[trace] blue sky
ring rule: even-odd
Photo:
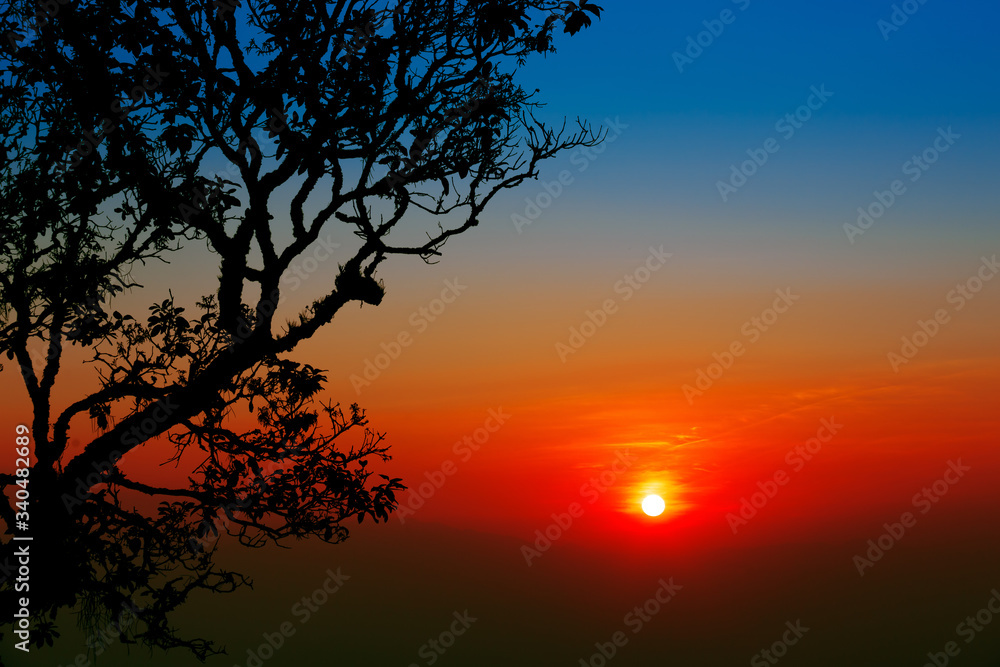
[[[500,196],[480,234],[515,248],[524,262],[526,245],[541,244],[541,257],[571,245],[574,253],[596,259],[642,246],[651,238],[702,250],[703,261],[742,261],[761,277],[780,270],[779,263],[798,274],[805,263],[819,279],[848,283],[933,281],[961,273],[973,253],[996,247],[997,157],[1000,141],[996,81],[1000,58],[992,33],[1000,8],[987,3],[926,1],[906,5],[915,12],[885,40],[879,20],[890,21],[898,2],[809,3],[718,0],[677,5],[651,2],[606,3],[601,21],[573,38],[560,41],[557,55],[531,60],[521,79],[526,89],[539,88],[547,120],[578,116],[595,123],[617,118],[629,127],[581,174],[569,156],[559,156],[543,167],[542,181],[552,180],[565,168],[574,172],[574,184],[524,234],[516,234],[509,217],[524,211],[524,198],[542,192],[540,182]],[[855,245],[848,244],[844,228],[902,173],[903,165],[950,127],[961,137],[920,177]],[[772,136],[781,147],[738,191],[723,202],[717,184]],[[814,86],[834,93],[789,140],[776,131],[775,122],[807,101]],[[680,73],[673,58],[725,11],[731,21]]]
[[[893,117],[913,121],[956,112],[982,118],[995,109],[997,94],[987,83],[993,78],[1000,55],[992,41],[991,27],[1000,9],[983,2],[937,2],[929,0],[885,41],[876,21],[891,16],[893,3],[851,1],[835,3],[766,2],[751,0],[745,12],[738,10],[742,3],[719,1],[670,6],[649,1],[607,5],[599,26],[559,45],[559,53],[536,70],[550,101],[624,113],[656,110],[666,115],[692,115],[709,122],[713,115],[735,116],[772,115],[774,109],[798,103],[802,89],[823,80],[845,92],[836,115]],[[736,19],[680,74],[674,64],[671,53],[684,50],[687,38],[704,30],[703,21],[711,21],[728,8]],[[599,96],[587,83],[602,83]]]

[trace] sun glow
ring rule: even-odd
[[[641,505],[644,513],[650,516],[658,516],[663,513],[665,506],[665,501],[659,495],[651,494],[644,498]]]

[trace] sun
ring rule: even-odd
[[[650,516],[658,516],[663,513],[665,506],[665,502],[661,496],[652,494],[645,497],[642,502],[641,506],[644,513]]]

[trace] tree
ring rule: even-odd
[[[2,163],[0,213],[0,349],[20,375],[33,411],[28,435],[35,456],[25,483],[20,473],[0,475],[10,502],[0,507],[10,535],[26,512],[32,541],[30,599],[35,643],[52,642],[58,611],[79,605],[90,624],[119,623],[123,641],[190,649],[201,659],[218,650],[210,640],[177,637],[167,618],[195,590],[229,591],[248,581],[212,561],[220,528],[250,547],[299,536],[343,541],[348,518],[387,520],[403,482],[369,470],[368,460],[388,459],[388,450],[359,407],[322,402],[324,371],[289,357],[349,303],[379,305],[385,291],[376,270],[391,255],[414,255],[433,263],[448,239],[477,225],[493,196],[537,176],[539,163],[573,147],[595,145],[601,138],[584,122],[571,132],[537,120],[535,98],[516,84],[515,75],[530,55],[552,53],[557,32],[575,34],[602,11],[595,5],[547,0],[279,0],[160,0],[114,3],[95,0],[45,0],[37,5],[0,9]],[[218,285],[191,309],[160,293],[144,318],[118,312],[116,304],[141,288],[132,271],[190,244],[203,244],[219,257]],[[291,321],[281,322],[283,274],[334,225],[350,229],[358,240],[331,285]],[[117,461],[138,448],[152,448],[189,466],[188,484],[171,487],[144,483]],[[88,353],[98,384],[65,407],[52,404],[63,361],[75,347]],[[95,427],[80,451],[69,452],[70,434],[87,415]],[[418,243],[408,231],[415,213],[437,222]],[[251,430],[239,429],[232,415],[247,406],[257,422]],[[10,577],[0,593],[5,611],[18,605]],[[123,606],[134,611],[128,627],[119,621]],[[18,506],[14,492],[21,487],[31,498]],[[292,193],[279,212],[279,193]]]

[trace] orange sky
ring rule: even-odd
[[[366,407],[373,427],[387,433],[395,459],[385,470],[415,487],[451,460],[456,470],[414,514],[421,519],[527,536],[581,497],[580,486],[609,467],[620,449],[632,451],[636,461],[588,508],[587,530],[644,525],[637,506],[645,492],[663,491],[669,507],[658,523],[727,528],[725,516],[781,469],[792,479],[741,534],[740,540],[845,525],[856,532],[894,511],[956,458],[975,462],[976,469],[947,502],[978,503],[990,498],[996,419],[992,405],[1000,375],[990,332],[996,331],[1000,287],[989,284],[960,310],[946,299],[956,283],[974,274],[980,262],[975,254],[955,264],[950,279],[932,276],[908,286],[856,286],[813,277],[792,288],[795,266],[778,276],[735,269],[728,288],[714,270],[685,260],[683,245],[628,298],[614,286],[648,259],[650,244],[622,243],[589,266],[565,265],[557,273],[542,252],[511,277],[497,272],[503,255],[479,263],[459,260],[428,267],[418,263],[387,273],[387,300],[378,308],[350,308],[295,356],[328,371],[330,398]],[[894,371],[887,356],[941,307],[951,317],[909,363]],[[844,427],[809,461],[794,471],[788,453],[815,436],[823,420],[832,418]],[[571,333],[610,298],[616,306],[582,347],[562,360],[556,343],[569,344]],[[483,427],[493,409],[510,417],[474,451],[455,444]],[[90,377],[87,365],[67,365],[62,404]],[[161,476],[156,464],[165,456],[149,447],[130,457],[136,469]],[[320,265],[292,298],[320,285],[329,266]],[[448,281],[463,288],[450,304],[435,303]],[[171,285],[178,298],[193,295],[204,283]],[[370,359],[386,366],[359,385]],[[84,438],[90,423],[78,419],[73,430]],[[796,297],[787,309],[774,290]],[[393,349],[402,332],[409,345]],[[15,383],[7,382],[7,392],[16,401]],[[778,300],[783,313],[768,313]],[[385,349],[398,356],[378,359]]]

